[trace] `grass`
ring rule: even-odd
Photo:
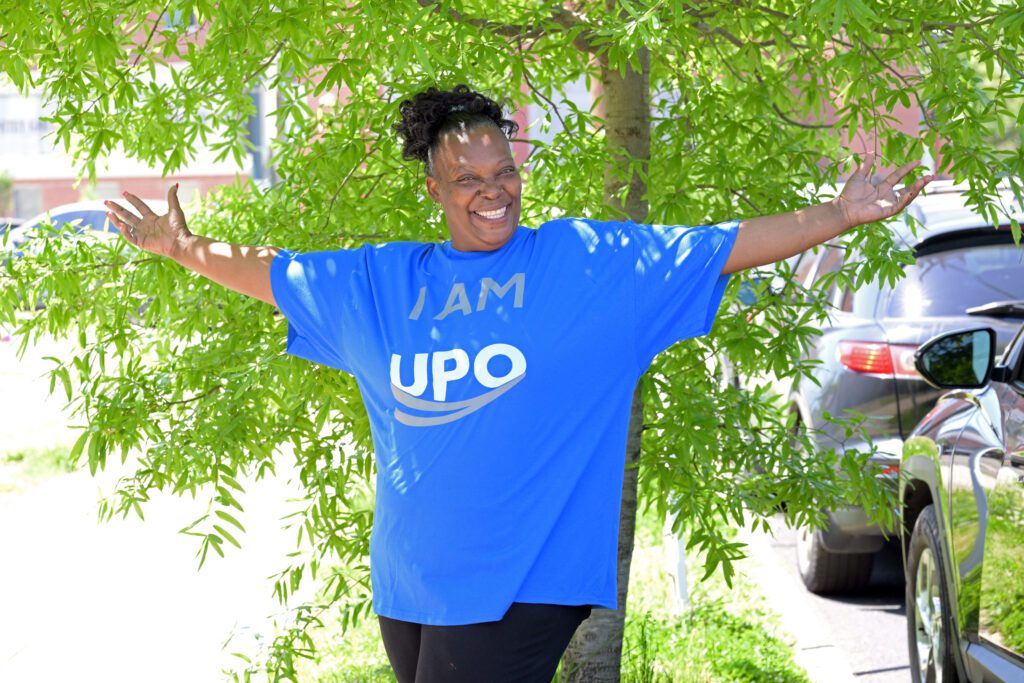
[[[778,627],[775,616],[768,610],[755,582],[739,571],[730,589],[718,573],[700,583],[703,572],[701,557],[687,556],[690,609],[678,608],[672,579],[668,572],[661,530],[648,515],[641,514],[638,518],[623,646],[622,683],[656,683],[751,682],[806,683],[809,679],[793,660],[791,648]]]
[[[70,449],[66,446],[52,446],[45,448],[29,448],[0,453],[0,494],[21,493],[38,484],[57,475],[73,471],[68,459]]]
[[[766,609],[753,581],[739,573],[731,590],[717,574],[700,584],[692,578],[701,576],[699,557],[687,558],[690,581],[690,610],[677,609],[671,577],[667,574],[660,528],[649,518],[642,515],[638,522],[624,636],[621,679],[623,683],[661,683],[748,682],[807,683],[808,677],[793,661],[791,648],[779,631],[773,615]],[[315,636],[320,658],[302,665],[299,680],[320,683],[382,683],[396,681],[388,662],[373,615],[343,632],[340,623],[328,623]],[[553,681],[561,680],[559,671]]]
[[[325,627],[314,634],[318,653],[317,660],[299,662],[300,681],[322,683],[398,683],[386,655],[375,616],[371,613],[370,617],[363,619],[343,632],[340,622],[324,619]]]

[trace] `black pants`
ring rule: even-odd
[[[563,653],[579,625],[590,615],[591,607],[525,603],[513,603],[500,621],[453,626],[431,626],[378,616],[384,646],[399,683],[456,683],[460,682],[485,683],[550,683]]]

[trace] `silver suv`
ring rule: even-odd
[[[922,343],[942,332],[982,324],[995,329],[997,351],[1011,340],[1023,317],[1019,307],[1003,306],[1003,302],[1024,300],[1024,260],[1012,237],[1008,216],[1024,221],[1024,214],[1007,194],[1004,203],[1009,212],[999,229],[993,229],[990,221],[965,207],[962,192],[947,183],[930,189],[930,195],[919,198],[910,208],[921,225],[915,232],[905,222],[894,223],[897,237],[917,258],[893,287],[873,282],[854,290],[832,287],[823,294],[834,311],[805,360],[821,361],[813,373],[815,380],[775,386],[787,399],[802,429],[809,430],[818,449],[838,447],[868,451],[868,443],[845,440],[841,428],[825,419],[826,415],[845,417],[855,411],[867,417],[864,426],[879,451],[871,464],[895,479],[904,439],[935,403],[940,392],[924,382],[914,366],[914,354]],[[870,578],[875,554],[882,549],[887,538],[859,507],[828,511],[825,528],[798,534],[797,564],[806,588],[817,593],[848,592],[864,587]],[[809,288],[856,256],[836,246],[826,246],[797,259],[794,271],[798,284]]]

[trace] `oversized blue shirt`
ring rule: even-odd
[[[550,221],[535,230],[519,227],[507,244],[492,252],[459,252],[449,244],[391,243],[303,255],[284,250],[272,262],[271,279],[276,303],[289,321],[288,352],[354,374],[369,414],[377,467],[375,518],[370,543],[373,604],[376,614],[424,624],[453,625],[500,620],[512,602],[616,607],[617,535],[628,421],[633,389],[655,355],[677,341],[709,332],[729,277],[720,274],[736,237],[737,221],[701,227],[643,225],[567,218]]]

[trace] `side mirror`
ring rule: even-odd
[[[994,364],[994,356],[996,340],[995,333],[991,328],[978,328],[969,330],[946,333],[933,338],[920,347],[915,353],[915,368],[929,384],[939,389],[948,388],[974,389],[984,387],[990,380]]]

